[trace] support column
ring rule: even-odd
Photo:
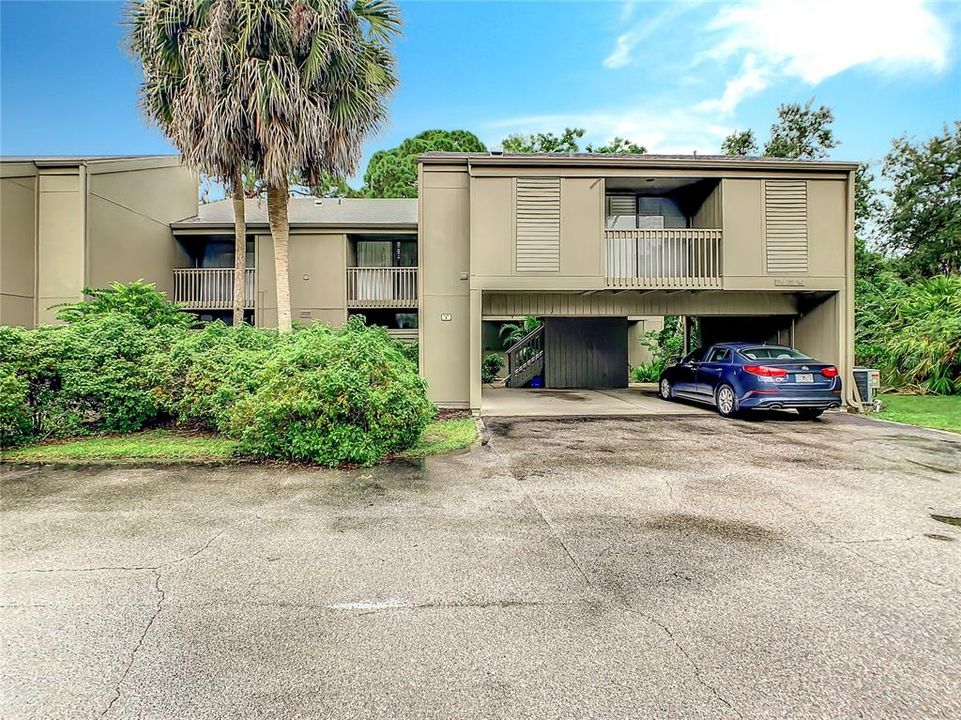
[[[480,413],[482,397],[481,366],[483,348],[482,327],[482,291],[478,289],[470,289],[470,316],[469,320],[470,344],[470,360],[468,364],[470,375],[469,381],[470,395],[470,408],[475,415]]]

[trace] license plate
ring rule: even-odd
[[[809,373],[800,373],[795,375],[795,381],[798,383],[813,383],[814,379],[813,374]]]

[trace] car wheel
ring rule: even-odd
[[[803,419],[808,420],[813,420],[821,416],[824,411],[822,409],[810,408],[798,408],[798,413]]]
[[[726,384],[722,384],[717,390],[715,400],[718,413],[724,417],[732,417],[736,416],[738,411],[736,395],[732,387]]]
[[[672,400],[672,390],[671,383],[665,378],[661,378],[659,385],[659,397],[664,400]]]

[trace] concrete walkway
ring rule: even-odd
[[[711,414],[711,408],[683,402],[666,402],[658,399],[654,385],[640,385],[627,388],[599,390],[585,390],[519,389],[499,387],[483,387],[481,415],[492,417],[585,417],[696,414]]]

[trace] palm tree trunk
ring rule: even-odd
[[[267,192],[269,222],[273,243],[277,301],[277,327],[280,332],[290,332],[292,328],[291,319],[288,248],[289,232],[288,209],[288,187],[284,186],[276,186],[270,185]]]
[[[239,167],[234,172],[232,179],[232,197],[235,229],[233,301],[233,323],[235,327],[243,324],[245,306],[246,244],[245,197],[243,183]]]

